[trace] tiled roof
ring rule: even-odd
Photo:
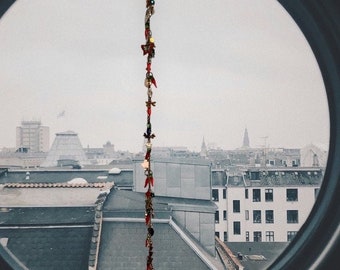
[[[116,186],[133,186],[133,169],[122,169],[120,174],[109,174],[110,168],[98,170],[92,169],[80,169],[80,170],[60,168],[45,168],[47,169],[29,170],[30,171],[22,170],[14,170],[4,171],[0,176],[0,183],[4,184],[7,183],[64,183],[69,181],[75,178],[83,178],[89,183],[103,182],[102,178],[106,178],[106,182],[114,182]]]
[[[73,270],[88,269],[89,259],[94,251],[96,251],[96,245],[101,232],[98,229],[100,225],[101,219],[99,215],[102,209],[103,204],[111,186],[103,185],[102,191],[96,193],[96,200],[92,201],[93,206],[41,207],[4,207],[0,208],[0,238],[8,238],[7,247],[19,261],[31,270],[60,269]],[[26,193],[31,190],[45,190],[60,191],[64,193],[68,190],[72,190],[80,192],[84,190],[83,188],[39,188],[11,188],[15,191],[22,190]]]
[[[18,183],[14,184],[5,184],[4,186],[0,186],[0,207],[29,207],[36,206],[34,207],[51,206],[85,206],[94,205],[98,196],[102,189],[106,189],[108,185],[112,186],[112,183],[100,183],[78,184],[56,183],[58,184],[47,183],[31,184],[21,184]]]
[[[31,270],[82,270],[88,269],[88,255],[92,230],[92,227],[82,227],[44,228],[36,227],[23,229],[18,228],[6,229],[0,229],[0,238],[8,238],[7,248],[28,268]]]
[[[110,190],[107,190],[103,192],[98,196],[96,203],[94,222],[91,241],[90,248],[88,263],[89,267],[93,267],[93,269],[96,269],[98,261],[99,249],[100,244],[102,227],[103,221],[103,216],[102,209],[103,211],[103,206],[107,198],[107,196],[110,192]]]
[[[132,222],[104,222],[101,241],[98,270],[110,270],[145,269],[146,263],[147,250],[144,246],[146,231],[144,223]],[[193,269],[198,270],[209,269],[194,252],[172,228],[167,224],[158,224],[154,224],[155,234],[153,238],[154,248],[154,260],[153,264],[156,270],[187,269]]]
[[[8,183],[4,184],[5,189],[6,188],[102,188],[104,187],[108,184],[106,183],[101,182],[101,183],[53,183]]]

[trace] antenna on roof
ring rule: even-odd
[[[263,136],[265,137],[261,137],[259,138],[264,139],[263,151],[264,167],[267,167],[267,142],[268,136]]]

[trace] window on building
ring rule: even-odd
[[[259,180],[260,178],[260,172],[258,171],[254,171],[256,172],[250,172],[250,180]]]
[[[298,190],[296,189],[287,189],[286,191],[286,195],[287,201],[298,201]]]
[[[298,210],[287,210],[287,223],[298,223]]]
[[[220,236],[220,233],[216,231],[215,233],[215,237],[216,235],[219,239]]]
[[[241,225],[239,221],[234,221],[233,224],[233,231],[234,235],[240,235],[241,233]]]
[[[253,202],[260,202],[261,200],[261,190],[259,189],[253,189]]]
[[[249,195],[248,189],[245,189],[245,198],[248,199]]]
[[[266,223],[274,223],[274,215],[273,210],[266,210],[265,213]]]
[[[219,223],[219,211],[216,211],[215,214],[215,223]]]
[[[261,223],[261,210],[253,210],[253,223]]]
[[[273,200],[273,189],[265,189],[265,201],[268,202],[272,202]]]
[[[227,211],[225,210],[223,210],[223,220],[227,220]]]
[[[254,231],[254,242],[262,242],[262,232],[258,231]]]
[[[215,201],[219,201],[219,196],[218,189],[212,189],[212,200]]]
[[[274,231],[266,231],[266,242],[274,242]]]
[[[249,220],[249,210],[245,210],[245,219],[248,220]]]
[[[300,164],[300,159],[295,159],[297,160],[293,160],[292,165],[294,167],[298,167]]]
[[[228,240],[228,235],[226,231],[224,233],[224,242],[227,242]]]
[[[223,189],[223,199],[226,199],[226,189]]]
[[[251,241],[249,239],[249,231],[246,231],[246,242],[247,242]]]
[[[292,240],[295,236],[297,232],[295,231],[288,231],[287,234],[287,240],[288,242],[292,241]]]
[[[240,200],[233,200],[233,212],[235,213],[239,213],[240,211]]]

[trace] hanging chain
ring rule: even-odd
[[[153,247],[152,236],[154,235],[154,231],[152,221],[154,214],[152,198],[154,197],[154,193],[152,190],[154,183],[153,173],[151,167],[151,155],[152,145],[151,140],[156,136],[152,133],[151,118],[151,114],[152,108],[157,104],[152,99],[153,92],[152,91],[152,84],[157,88],[156,81],[151,70],[152,59],[155,55],[155,45],[154,40],[150,26],[150,19],[154,12],[154,8],[155,0],[146,0],[146,10],[144,24],[145,22],[145,35],[146,43],[141,46],[143,53],[143,55],[147,55],[146,71],[146,76],[144,84],[147,89],[147,99],[146,103],[147,111],[147,117],[146,132],[144,133],[144,137],[146,141],[146,152],[142,166],[143,166],[146,178],[144,186],[147,190],[145,194],[145,221],[147,228],[147,235],[146,239],[145,244],[149,251],[146,262],[146,270],[153,270]]]

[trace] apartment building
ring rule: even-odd
[[[212,198],[219,209],[215,212],[215,228],[216,234],[222,241],[235,242],[284,242],[291,241],[295,235],[307,218],[313,206],[319,190],[323,175],[323,170],[319,167],[285,167],[269,168],[265,167],[261,168],[248,168],[241,172],[230,172],[222,170],[218,170],[212,171]]]

